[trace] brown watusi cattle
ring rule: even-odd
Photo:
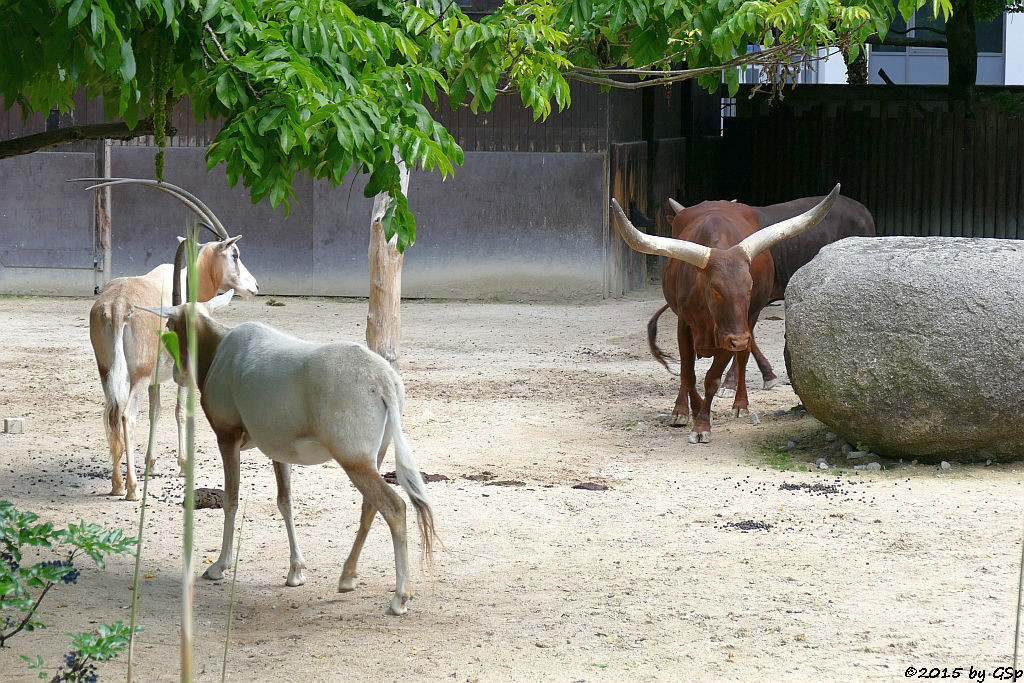
[[[862,203],[840,194],[829,212],[814,229],[778,243],[772,247],[771,254],[775,270],[774,283],[769,302],[782,300],[789,280],[798,269],[812,260],[824,245],[852,236],[863,236],[872,237],[876,235],[875,223],[869,210]],[[757,215],[760,226],[765,227],[796,216],[810,209],[825,199],[824,195],[802,198],[775,204],[751,207]],[[779,380],[768,361],[756,346],[752,352],[762,375],[765,390],[774,387]],[[736,364],[731,364],[721,388],[731,390],[736,388]],[[683,206],[671,198],[667,201],[675,213],[683,210]]]
[[[824,201],[799,216],[762,229],[753,208],[739,203],[720,201],[705,202],[680,211],[673,220],[673,238],[652,236],[639,232],[629,221],[616,201],[612,201],[615,226],[628,245],[641,252],[669,256],[661,279],[667,304],[655,314],[648,326],[649,342],[654,357],[668,367],[665,354],[656,346],[657,317],[668,307],[677,314],[681,386],[673,409],[674,423],[685,425],[688,413],[694,418],[689,437],[690,443],[709,443],[711,427],[710,408],[727,363],[735,357],[737,368],[744,369],[750,353],[756,350],[752,331],[761,310],[770,300],[774,284],[775,271],[769,247],[812,228],[827,214],[839,191],[838,185]],[[704,397],[696,390],[695,361],[697,357],[713,357],[712,364],[705,377]],[[749,408],[743,371],[738,373],[736,394],[732,406],[736,415]]]

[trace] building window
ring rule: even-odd
[[[890,35],[894,35],[903,36],[907,30],[908,24],[901,14],[897,11],[896,15],[890,26]],[[907,48],[903,46],[877,45],[871,45],[871,52],[896,53],[905,53]],[[912,17],[911,20],[912,22],[915,17]]]
[[[872,45],[869,54],[869,83],[884,83],[878,71],[883,70],[894,83],[909,84],[946,84],[948,79],[948,67],[945,48]],[[977,22],[978,72],[977,83],[982,84],[1002,84],[1004,80],[1005,55],[1004,40],[1004,14],[991,21]],[[927,3],[906,22],[898,13],[890,28],[890,35],[907,37],[946,42],[944,34],[935,31],[945,31],[945,20],[933,16],[931,3]]]

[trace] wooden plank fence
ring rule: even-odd
[[[610,141],[614,142],[615,135],[609,135],[609,116],[611,105],[609,98],[596,87],[573,83],[571,87],[571,107],[559,113],[556,104],[552,101],[552,113],[545,121],[534,120],[532,111],[526,108],[518,94],[498,94],[490,111],[473,114],[467,105],[462,106],[453,111],[446,97],[441,93],[439,105],[431,110],[434,118],[446,127],[464,151],[537,152],[555,153],[562,152],[575,152],[590,153],[607,151]]]
[[[625,211],[630,213],[630,202],[636,202],[636,208],[642,213],[650,215],[647,199],[648,148],[646,142],[611,144],[608,161],[611,197],[616,198]],[[609,225],[606,247],[610,251],[609,292],[612,296],[619,296],[629,291],[646,286],[648,273],[646,256],[628,247],[615,230],[613,226]]]
[[[842,182],[843,193],[864,203],[873,212],[879,235],[994,237],[1024,239],[1024,117],[1010,115],[993,107],[978,110],[972,117],[962,111],[926,111],[914,106],[827,110],[827,103],[797,112],[788,107],[765,116],[726,119],[722,150],[721,195],[756,205],[785,201],[796,197],[823,194],[837,182]]]

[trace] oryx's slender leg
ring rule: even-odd
[[[179,467],[178,477],[185,477],[186,459],[185,428],[184,408],[187,398],[187,387],[182,386],[178,386],[175,410],[175,416],[177,424],[178,444],[178,456],[177,460]]]
[[[230,566],[233,558],[233,540],[235,519],[238,505],[239,481],[239,453],[241,442],[241,435],[237,430],[224,433],[218,433],[217,438],[223,462],[225,481],[225,493],[223,502],[224,516],[224,523],[220,556],[203,574],[203,578],[214,580],[223,578],[224,569]]]
[[[406,506],[405,501],[385,482],[371,462],[355,464],[342,464],[353,483],[371,505],[381,512],[391,531],[395,556],[396,576],[396,591],[388,609],[389,614],[400,615],[407,611],[407,604],[413,595],[409,577],[407,543]],[[341,463],[341,458],[336,457]]]
[[[160,385],[155,381],[151,381],[149,388],[149,396],[150,418],[151,422],[150,429],[150,433],[156,434],[155,425],[158,420],[161,407],[160,396]],[[151,441],[147,440],[147,446],[145,458],[145,463],[150,475],[156,474],[157,466],[154,452],[155,438]]]
[[[135,470],[135,448],[134,439],[139,398],[144,387],[149,382],[147,377],[131,386],[127,403],[122,419],[122,427],[124,431],[124,436],[126,460],[126,487],[125,500],[133,501],[138,499],[136,492],[137,482]]]
[[[122,445],[118,445],[112,440],[108,439],[112,464],[112,487],[109,495],[114,496],[120,496],[125,494],[125,487],[124,478],[121,472],[121,459],[124,452]],[[121,417],[121,423],[120,428],[123,435],[125,419]]]
[[[357,576],[357,567],[358,559],[375,516],[377,510],[364,495],[360,519],[360,525],[351,550],[344,564],[342,574],[339,581],[338,592],[347,592],[355,589],[355,580]],[[378,472],[387,450],[389,442],[386,438],[379,451],[377,459],[377,466]]]
[[[304,560],[298,545],[293,519],[290,490],[290,464],[274,461],[273,465],[278,489],[277,506],[285,522],[290,550],[290,565],[286,585],[291,586],[302,586],[306,581]]]
[[[125,487],[120,465],[124,447],[124,421],[122,416],[114,414],[116,407],[108,398],[104,416],[104,425],[112,464],[111,489],[109,495],[114,496],[124,495]],[[101,370],[101,384],[106,388],[108,380],[108,373]]]
[[[360,525],[351,550],[344,564],[342,574],[339,580],[338,592],[348,592],[354,590],[357,573],[357,567],[358,559],[377,511],[373,505],[364,495],[360,519]]]
[[[711,406],[721,381],[721,377],[729,361],[733,356],[733,352],[720,351],[714,355],[712,363],[705,377],[705,392],[699,413],[694,415],[694,425],[688,439],[692,443],[710,443],[711,421]]]

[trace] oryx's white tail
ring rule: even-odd
[[[416,510],[425,558],[429,567],[433,567],[433,545],[436,538],[432,507],[426,492],[425,484],[410,447],[403,434],[398,400],[390,398],[385,401],[388,425],[387,431],[392,435],[395,453],[397,481],[407,494]]]
[[[130,380],[125,349],[125,334],[128,323],[123,322],[115,326],[112,353],[112,360],[104,384],[105,405],[104,410],[104,422],[112,455],[121,455],[126,449],[126,413],[130,392]]]

